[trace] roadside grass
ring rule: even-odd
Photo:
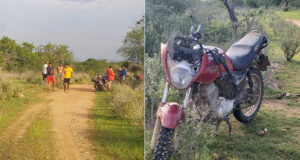
[[[113,93],[113,102],[112,109],[117,116],[125,119],[133,125],[140,129],[140,132],[143,132],[144,128],[144,108],[145,110],[144,103],[144,87],[142,83],[134,88],[126,84],[115,83],[113,86],[112,95]]]
[[[281,11],[275,12],[278,14],[283,18],[286,19],[291,19],[300,20],[300,10],[292,10],[294,11],[283,12],[285,11]]]
[[[300,76],[299,72],[300,68],[300,61],[294,60],[291,62],[286,62],[286,64],[282,67],[276,71],[274,75],[281,81],[285,84],[283,85],[282,89],[286,92],[288,92],[294,94],[300,94],[300,80],[299,82]]]
[[[296,160],[300,159],[300,142],[299,135],[295,134],[300,132],[299,124],[300,122],[300,117],[288,117],[276,114],[275,112],[264,109],[264,105],[262,108],[255,119],[255,120],[248,124],[243,124],[239,122],[232,117],[231,119],[233,127],[232,138],[231,142],[228,139],[228,128],[225,122],[222,123],[219,130],[216,135],[212,140],[208,142],[207,146],[210,157],[210,159],[223,159],[230,160],[237,159],[241,160],[244,159],[273,159],[271,160],[284,159]],[[147,130],[145,133],[145,156],[146,160],[152,159],[153,155],[153,151],[150,150],[150,144],[152,133],[152,131]],[[264,130],[266,127],[268,131],[263,137],[258,136],[256,133],[261,130]],[[172,156],[171,160],[179,160],[180,155],[176,157]]]
[[[96,92],[95,105],[96,105],[92,111],[92,118],[94,121],[95,130],[91,138],[94,142],[98,159],[104,160],[109,159],[121,160],[125,160],[144,159],[144,136],[141,132],[139,128],[130,124],[126,119],[120,118],[113,112],[112,107],[113,107],[112,102],[113,97],[111,92]]]
[[[4,156],[9,159],[33,159],[38,160],[51,159],[55,159],[55,157],[53,135],[51,128],[52,128],[51,120],[49,118],[49,109],[50,108],[46,109],[35,119],[31,125],[27,130],[24,136],[19,140],[17,144],[12,146],[9,142],[6,143],[7,147],[11,148],[6,152]]]
[[[41,89],[40,87],[34,84],[30,84],[23,80],[19,80],[11,79],[9,81],[9,85],[11,86],[12,90],[11,92],[15,92],[16,91],[22,93],[24,96],[24,98],[20,98],[14,95],[18,93],[7,93],[0,92],[0,134],[2,133],[7,126],[11,123],[13,123],[13,120],[21,114],[24,110],[30,106],[30,104],[39,101],[39,99],[37,96],[38,92],[42,90]]]

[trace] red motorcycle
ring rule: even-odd
[[[199,25],[195,33],[194,29],[193,19],[191,15],[192,28],[191,26],[191,35],[184,37],[177,37],[175,34],[170,37],[166,45],[161,44],[161,56],[163,65],[168,81],[166,84],[161,104],[158,108],[156,121],[151,142],[151,149],[155,149],[155,154],[153,159],[169,159],[172,152],[178,145],[176,140],[178,135],[176,128],[184,121],[186,108],[192,101],[194,110],[203,122],[214,124],[217,128],[222,121],[226,121],[229,128],[229,137],[231,137],[231,129],[230,116],[232,112],[236,119],[243,123],[247,123],[254,119],[261,105],[263,97],[263,78],[260,71],[265,71],[270,64],[268,58],[262,51],[268,44],[268,40],[261,32],[254,30],[249,33],[229,48],[226,53],[219,48],[212,46],[205,46],[200,43],[202,27]],[[184,100],[182,105],[175,102],[167,102],[168,91],[170,86],[186,92]]]

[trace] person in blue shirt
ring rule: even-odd
[[[125,67],[123,66],[122,65],[121,76],[121,82],[125,80],[126,79],[127,71]]]

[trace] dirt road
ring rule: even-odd
[[[58,159],[69,160],[95,159],[92,145],[88,138],[90,133],[89,123],[90,123],[89,113],[93,105],[93,100],[95,95],[94,90],[91,86],[81,85],[71,86],[71,89],[69,93],[64,93],[61,89],[50,96],[54,100],[50,102],[51,111],[51,115],[53,122],[53,130],[55,134],[56,142],[56,146],[58,155]]]
[[[55,92],[45,93],[41,94],[41,98],[45,101],[33,105],[20,115],[18,119],[12,124],[6,130],[3,135],[0,139],[5,139],[10,141],[13,145],[17,145],[18,140],[22,138],[27,129],[31,124],[34,119],[45,109],[50,109],[50,118],[52,122],[52,129],[54,133],[55,149],[55,155],[56,159],[61,160],[79,160],[96,159],[93,146],[90,140],[89,140],[91,128],[90,127],[91,120],[89,115],[90,111],[94,104],[93,101],[95,97],[95,93],[92,86],[86,85],[72,85],[69,93],[65,93],[61,88]],[[14,147],[11,147],[6,150],[12,149]]]
[[[286,19],[286,21],[293,23],[299,27],[300,27],[300,20],[290,19]]]

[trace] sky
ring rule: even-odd
[[[75,60],[83,61],[89,58],[103,59],[107,59],[111,61],[116,61],[124,59],[117,54],[117,50],[122,46],[122,42],[127,32],[131,30],[131,28],[144,14],[144,0],[25,0],[0,0],[0,38],[7,36],[12,39],[16,40],[17,43],[28,42],[32,43],[36,46],[49,43],[67,45],[74,54]]]

